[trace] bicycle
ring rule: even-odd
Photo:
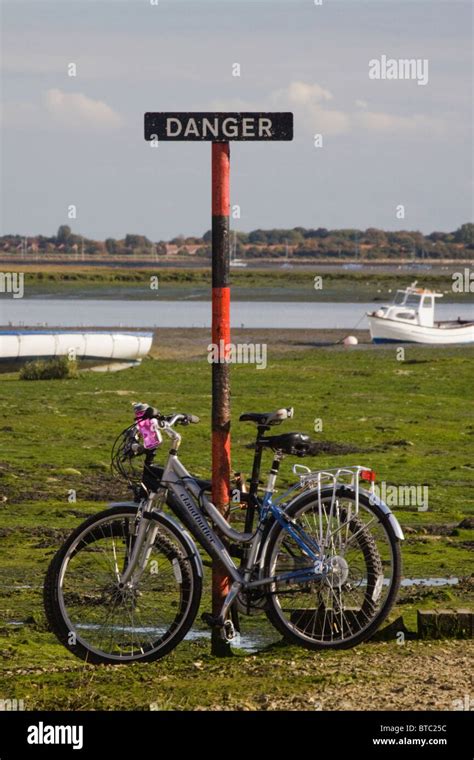
[[[117,664],[160,659],[177,646],[189,632],[198,612],[202,594],[203,564],[196,542],[213,560],[221,562],[233,581],[217,618],[206,612],[201,618],[231,641],[238,623],[238,613],[263,612],[287,640],[310,649],[350,648],[369,638],[386,618],[396,598],[400,580],[403,533],[397,519],[373,491],[374,472],[360,465],[313,471],[297,463],[292,467],[299,481],[277,498],[273,497],[281,460],[287,455],[303,457],[314,453],[314,444],[305,433],[267,434],[271,427],[294,415],[291,408],[269,413],[245,413],[239,419],[258,425],[249,493],[240,495],[246,509],[244,532],[233,529],[209,498],[210,482],[193,478],[178,457],[181,436],[174,427],[199,422],[196,416],[185,414],[164,415],[154,408],[144,406],[143,418],[151,421],[172,440],[165,467],[153,465],[156,448],[145,450],[136,422],[121,433],[114,446],[113,466],[135,486],[135,501],[117,503],[84,521],[70,536],[51,561],[44,584],[44,605],[50,628],[70,651],[89,662]],[[263,495],[258,494],[262,452],[270,449],[274,456]],[[129,471],[143,453],[146,457],[138,487]],[[174,518],[164,511],[166,506],[174,513]]]

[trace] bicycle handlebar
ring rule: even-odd
[[[186,425],[191,424],[196,424],[200,422],[200,418],[196,415],[184,414],[175,414],[168,416],[162,416],[158,417],[159,424],[163,426],[167,425],[171,427],[176,424]]]
[[[196,424],[200,422],[200,418],[198,416],[191,414],[186,414],[176,413],[172,415],[163,415],[158,409],[151,406],[148,406],[142,414],[140,419],[150,419],[154,418],[158,420],[160,427],[165,427],[165,425],[172,426],[176,424],[180,424],[184,425],[191,424]]]

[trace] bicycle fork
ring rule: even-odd
[[[132,552],[127,565],[124,571],[119,578],[119,588],[123,588],[130,584],[137,584],[145,570],[155,542],[159,527],[147,513],[147,506],[154,500],[150,497],[142,512]]]

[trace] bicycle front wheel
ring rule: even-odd
[[[125,588],[119,587],[120,578],[130,559],[136,535],[137,521],[137,507],[116,506],[91,517],[75,530],[53,559],[47,573],[44,586],[44,606],[49,625],[60,641],[75,655],[90,662],[116,664],[155,660],[165,655],[181,641],[189,630],[198,611],[202,588],[202,579],[196,556],[176,526],[165,515],[156,515],[157,534],[143,572]]]
[[[401,570],[401,559],[399,542],[383,512],[365,496],[360,495],[357,510],[352,491],[340,486],[333,497],[332,489],[319,500],[316,494],[311,494],[290,504],[285,512],[294,521],[292,534],[279,526],[269,538],[265,563],[265,576],[273,578],[280,574],[307,569],[311,573],[315,565],[302,550],[294,535],[307,539],[320,548],[321,564],[315,578],[305,582],[279,581],[271,584],[267,599],[267,615],[271,622],[289,641],[311,649],[350,648],[367,639],[376,631],[391,609],[399,587]]]

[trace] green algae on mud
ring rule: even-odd
[[[471,293],[454,291],[451,270],[464,272],[464,264],[450,266],[449,271],[441,272],[388,272],[330,271],[316,262],[302,269],[280,270],[276,268],[232,271],[232,296],[234,300],[317,301],[355,302],[391,300],[394,290],[410,285],[416,276],[420,285],[442,292],[449,301],[470,301]],[[115,268],[88,267],[78,264],[61,267],[32,265],[24,267],[26,297],[51,297],[174,300],[192,298],[196,300],[210,300],[211,275],[210,268],[175,268],[171,267]],[[315,276],[321,277],[321,282],[316,283]]]
[[[41,600],[41,585],[47,565],[66,534],[88,515],[100,510],[105,502],[128,496],[125,486],[108,471],[109,450],[116,434],[130,422],[132,401],[147,401],[166,411],[180,410],[200,415],[202,424],[185,430],[181,454],[184,462],[198,475],[207,476],[210,470],[210,368],[205,357],[194,362],[145,360],[140,367],[112,374],[83,373],[76,379],[23,383],[16,374],[0,377],[0,497],[0,647],[0,676],[5,694],[25,700],[27,709],[149,709],[152,703],[163,709],[188,709],[226,707],[230,709],[313,709],[317,688],[331,696],[338,688],[350,695],[355,661],[363,661],[370,673],[387,659],[404,657],[395,644],[367,644],[350,652],[315,654],[278,644],[268,632],[270,644],[256,655],[241,652],[232,662],[223,664],[209,657],[209,642],[204,638],[184,642],[169,658],[153,665],[95,669],[71,657],[46,629]],[[268,408],[295,405],[295,418],[288,428],[308,431],[314,438],[352,445],[365,453],[315,457],[310,463],[314,468],[359,462],[374,467],[379,481],[391,485],[428,486],[428,511],[419,511],[417,506],[393,507],[408,537],[403,547],[404,576],[412,578],[456,576],[464,581],[441,588],[403,588],[391,618],[403,615],[407,627],[414,631],[417,607],[472,607],[471,559],[473,535],[468,518],[472,513],[474,411],[467,390],[471,383],[473,347],[446,348],[406,347],[406,363],[397,361],[395,348],[362,352],[312,348],[293,355],[270,354],[267,371],[258,372],[250,365],[232,366],[232,409],[235,420],[240,412]],[[233,422],[233,467],[248,473],[253,453],[244,446],[253,439],[253,426]],[[263,630],[266,623],[263,618],[242,619],[245,632]],[[282,486],[292,480],[290,457],[282,465]],[[393,703],[388,676],[380,676],[380,687],[387,684],[386,707]],[[416,659],[425,650],[416,642],[406,645]],[[202,611],[209,602],[208,577]],[[321,433],[314,430],[316,419],[324,422]],[[442,651],[444,644],[435,643],[431,652]],[[458,647],[469,647],[469,642],[457,642]]]

